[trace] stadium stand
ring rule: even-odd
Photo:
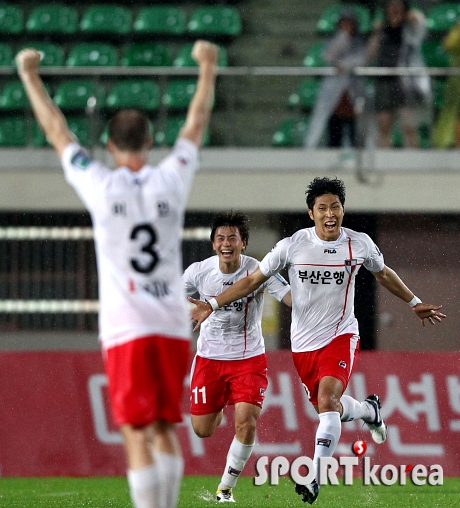
[[[427,27],[430,32],[447,32],[460,18],[460,4],[456,3],[445,3],[431,7],[427,14]]]
[[[120,62],[124,66],[172,66],[172,61],[168,49],[165,45],[151,42],[146,42],[144,43],[135,43],[128,45],[125,49]]]
[[[80,25],[81,32],[87,34],[124,35],[130,33],[132,28],[132,15],[131,10],[127,7],[104,5],[95,5],[87,8],[83,13]]]
[[[76,78],[63,81],[56,88],[53,98],[57,105],[64,110],[84,110],[88,104],[88,99],[95,97],[99,104],[104,104],[104,88],[94,81],[95,80]]]
[[[5,4],[0,6],[0,33],[3,34],[13,35],[22,33],[24,26],[24,15],[22,10],[20,7],[12,5]]]
[[[133,30],[136,34],[153,35],[151,34],[183,35],[186,31],[187,27],[186,20],[186,14],[182,8],[175,6],[148,6],[140,9],[133,26]]]
[[[160,90],[158,85],[151,80],[143,79],[128,79],[126,80],[119,80],[113,83],[107,95],[105,103],[105,107],[112,110],[126,107],[143,109],[147,111],[154,111],[158,109],[160,104]]]
[[[73,34],[77,32],[78,28],[78,11],[73,7],[64,5],[46,4],[33,8],[28,17],[26,23],[26,31],[32,34]]]
[[[241,34],[242,28],[241,19],[238,10],[232,7],[220,6],[212,7],[201,7],[195,10],[192,14],[188,25],[188,29],[191,34],[198,35],[230,36],[233,37]]]
[[[186,80],[174,80],[169,82],[162,98],[162,103],[168,108],[172,110],[183,110],[187,108],[195,92],[196,86],[196,79],[188,79]]]
[[[321,15],[318,21],[316,29],[319,34],[326,35],[330,35],[335,31],[337,22],[341,13],[344,9],[344,4],[336,4],[325,9]],[[347,4],[347,9],[353,9],[355,12],[358,19],[360,33],[365,34],[369,33],[372,27],[371,22],[370,10],[366,7],[358,4]]]
[[[74,67],[83,66],[115,66],[119,64],[119,59],[117,47],[108,43],[86,43],[78,43],[71,48],[65,65]]]

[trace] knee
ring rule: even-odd
[[[241,443],[245,444],[251,444],[254,442],[256,429],[256,421],[257,420],[253,419],[237,422],[236,421],[235,428],[235,433]]]
[[[328,412],[332,411],[341,413],[342,408],[340,402],[340,397],[338,397],[334,394],[324,394],[318,398],[318,409],[319,413]]]
[[[204,427],[200,426],[193,426],[193,429],[196,435],[200,438],[207,438],[212,436],[214,432],[214,429]]]

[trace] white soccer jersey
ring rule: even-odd
[[[260,263],[260,269],[264,275],[271,276],[287,266],[293,301],[291,329],[292,352],[312,351],[323,347],[332,341],[336,336],[347,333],[359,334],[357,321],[354,315],[355,278],[361,265],[373,272],[380,272],[384,267],[383,256],[368,235],[345,228],[341,228],[340,237],[335,241],[322,241],[317,235],[313,227],[297,231],[293,236],[281,240],[274,248]]]
[[[93,223],[98,272],[100,309],[99,316],[100,338],[106,348],[140,337],[153,334],[160,334],[172,337],[191,339],[191,329],[188,307],[182,282],[181,232],[186,201],[197,165],[197,146],[186,139],[178,139],[171,154],[154,167],[146,164],[138,173],[123,167],[113,170],[95,160],[78,144],[69,144],[63,153],[62,163],[67,181],[72,185],[90,212]]]
[[[280,302],[290,289],[289,285],[281,276],[277,275],[269,279],[254,293],[219,309],[211,314],[206,321],[201,324],[197,348],[197,354],[205,358],[217,360],[235,360],[246,359],[264,353],[265,349],[261,326],[263,307],[263,294],[265,289]],[[219,256],[213,256],[201,262],[194,263],[188,267],[183,276],[183,281],[187,294],[191,296],[198,292],[201,300],[212,298],[220,294],[229,286],[250,274],[258,267],[259,263],[256,259],[241,254],[241,266],[235,273],[229,274],[222,273],[219,267]]]

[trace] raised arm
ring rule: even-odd
[[[414,312],[420,319],[424,327],[426,318],[433,326],[436,321],[441,322],[441,318],[447,317],[438,310],[443,306],[439,305],[424,304],[408,288],[396,273],[396,272],[389,267],[385,266],[383,270],[373,274],[378,282],[390,292],[405,302],[409,304]]]
[[[190,297],[187,299],[195,305],[195,308],[191,312],[192,320],[196,322],[194,329],[195,332],[200,325],[213,311],[230,303],[246,296],[253,292],[269,278],[264,275],[258,267],[253,273],[235,283],[222,293],[214,298],[209,302],[203,302]]]
[[[75,141],[75,137],[68,127],[65,117],[49,96],[38,73],[41,57],[39,52],[34,49],[24,49],[17,54],[16,59],[17,67],[19,76],[23,84],[36,119],[43,130],[48,141],[55,149],[60,157],[65,147],[70,143]]]
[[[178,136],[188,139],[200,147],[209,122],[214,99],[215,82],[217,70],[218,47],[210,42],[200,40],[195,42],[192,51],[192,56],[199,66],[199,74],[195,93],[189,106],[185,123]]]

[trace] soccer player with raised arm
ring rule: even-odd
[[[278,273],[270,278],[251,294],[219,309],[201,327],[191,377],[191,420],[195,433],[201,438],[210,437],[222,420],[224,406],[232,403],[235,407],[235,435],[228,451],[224,472],[216,494],[217,502],[234,502],[232,490],[253,450],[256,430],[256,423],[261,411],[267,385],[267,362],[261,324],[265,289],[279,301],[291,306],[290,286]],[[248,217],[240,213],[227,212],[216,215],[211,230],[211,242],[216,255],[190,265],[184,273],[183,280],[187,294],[191,296],[197,292],[204,301],[220,294],[227,288],[254,271],[260,263],[255,259],[242,254],[248,243],[249,238]]]
[[[319,425],[316,431],[314,461],[317,477],[309,486],[295,485],[296,490],[304,502],[313,503],[319,494],[318,473],[319,458],[332,456],[341,435],[341,422],[362,419],[369,427],[373,440],[380,445],[387,437],[386,426],[380,414],[380,398],[374,394],[360,402],[344,394],[359,350],[359,333],[354,311],[355,278],[361,266],[370,271],[381,285],[408,305],[424,325],[426,320],[432,324],[446,317],[440,311],[441,306],[422,303],[391,268],[385,265],[382,254],[368,235],[342,227],[345,199],[345,188],[342,180],[325,178],[315,178],[310,184],[306,193],[309,217],[314,221],[314,227],[302,229],[290,237],[282,239],[264,258],[252,274],[236,283],[220,295],[205,302],[189,298],[196,306],[192,312],[192,318],[197,322],[195,329],[213,312],[253,292],[270,277],[284,268],[288,269],[292,298],[291,344],[294,363],[309,398],[319,415]]]
[[[176,505],[183,473],[183,459],[174,424],[181,421],[180,406],[184,380],[188,367],[191,334],[188,307],[182,281],[181,233],[186,202],[198,161],[198,151],[208,124],[214,96],[218,47],[206,41],[196,41],[191,54],[199,66],[196,91],[188,109],[186,120],[171,153],[155,167],[148,164],[148,153],[152,143],[147,116],[136,110],[120,110],[110,122],[107,146],[117,169],[113,170],[92,158],[78,142],[70,130],[63,115],[50,98],[39,75],[40,53],[33,49],[24,49],[16,57],[17,67],[36,118],[47,138],[60,157],[66,179],[75,189],[89,211],[93,222],[99,281],[99,329],[113,415],[122,432],[127,457],[129,489],[135,508],[172,508]]]

